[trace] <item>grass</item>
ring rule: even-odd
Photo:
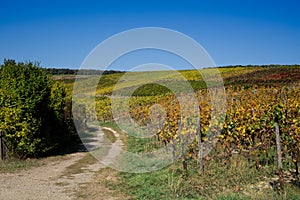
[[[187,172],[182,170],[180,163],[173,164],[173,165],[161,170],[141,174],[119,173],[123,180],[115,187],[120,189],[122,192],[133,197],[133,199],[211,199],[215,200],[222,199],[226,200],[245,199],[263,199],[267,200],[272,199],[300,199],[300,192],[299,187],[289,183],[286,183],[285,192],[284,194],[280,194],[270,186],[270,181],[273,176],[271,168],[267,168],[262,171],[258,171],[254,168],[249,168],[247,165],[247,161],[242,161],[234,159],[233,162],[239,162],[241,166],[237,167],[234,164],[229,167],[217,161],[210,161],[210,163],[206,163],[206,168],[203,174],[199,173],[197,162],[189,161],[189,168]]]
[[[284,193],[279,193],[276,187],[274,187],[277,177],[275,173],[277,167],[272,165],[264,166],[258,171],[254,165],[245,158],[239,155],[231,157],[227,164],[224,163],[224,160],[215,156],[217,152],[213,152],[207,159],[204,164],[205,168],[204,172],[200,174],[198,163],[193,160],[188,160],[188,171],[183,170],[179,161],[161,170],[138,174],[133,173],[117,172],[115,176],[118,178],[118,181],[109,181],[105,182],[106,187],[110,188],[131,197],[130,199],[167,199],[188,199],[237,200],[260,199],[265,200],[276,199],[280,200],[291,199],[300,199],[300,190],[299,181],[296,183],[286,182]],[[131,152],[140,152],[147,151],[144,146],[147,146],[146,141],[142,139],[138,139],[128,136],[125,142],[127,150]],[[107,125],[113,128],[116,124],[108,123]]]
[[[102,168],[97,174],[94,178],[93,181],[87,184],[83,185],[77,190],[76,195],[76,199],[94,199],[92,200],[99,199],[123,199],[121,200],[132,199],[129,196],[119,191],[115,186],[120,183],[120,179],[117,175],[118,173],[117,171],[110,168]]]
[[[12,173],[17,172],[21,170],[24,170],[29,169],[33,167],[36,167],[41,166],[43,161],[42,161],[38,159],[29,159],[25,160],[13,159],[6,159],[8,160],[0,161],[0,173]]]
[[[87,166],[95,163],[98,162],[96,158],[90,153],[86,153],[86,155],[75,163],[67,167],[63,174],[60,176],[66,176],[70,177],[74,174],[83,173],[85,169],[83,168]]]
[[[18,172],[22,170],[27,170],[34,167],[38,167],[46,164],[53,161],[57,161],[61,159],[62,159],[63,156],[59,155],[60,156],[53,156],[45,158],[41,158],[39,159],[35,158],[23,160],[14,158],[9,158],[5,160],[1,161],[0,159],[0,173],[14,173]]]

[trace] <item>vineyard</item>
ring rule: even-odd
[[[96,91],[96,118],[102,123],[117,123],[128,135],[139,136],[144,135],[148,138],[138,140],[143,143],[137,151],[142,154],[161,148],[165,148],[172,152],[174,163],[178,163],[183,170],[196,169],[200,174],[209,171],[210,162],[217,161],[228,168],[233,165],[232,158],[236,158],[235,167],[241,166],[242,160],[246,160],[248,168],[253,168],[259,172],[266,170],[271,166],[279,176],[280,184],[273,186],[280,192],[284,191],[283,178],[277,166],[278,155],[282,156],[283,168],[293,174],[293,182],[299,184],[299,173],[298,164],[300,157],[300,66],[275,66],[273,67],[252,67],[218,68],[223,78],[226,97],[222,97],[219,93],[223,92],[218,87],[206,88],[206,84],[197,70],[180,71],[180,77],[169,72],[139,72],[134,73],[143,73],[142,77],[155,77],[155,83],[150,82],[137,87],[125,78],[121,79],[124,73],[102,76]],[[278,143],[274,129],[278,123],[280,152],[278,154]],[[183,86],[186,79],[193,90],[187,92]],[[180,95],[174,94],[169,86],[175,86]],[[93,110],[86,105],[87,112]],[[121,81],[118,87],[114,86]],[[156,77],[154,73],[160,73]],[[128,101],[128,105],[123,103]]]

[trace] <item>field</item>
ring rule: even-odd
[[[223,79],[224,87],[215,83],[209,88],[199,72],[195,70],[188,70],[176,72],[163,71],[159,72],[137,72],[103,75],[98,83],[98,77],[79,76],[76,82],[81,86],[88,86],[96,82],[95,91],[89,89],[77,87],[76,92],[89,96],[96,95],[95,105],[96,114],[90,104],[80,101],[85,107],[88,120],[95,118],[103,125],[118,128],[116,124],[127,134],[126,141],[126,149],[130,152],[146,154],[159,149],[169,148],[173,155],[172,164],[160,170],[139,174],[119,172],[119,182],[107,183],[108,187],[117,188],[136,199],[285,199],[300,199],[298,164],[300,157],[300,66],[275,66],[251,67],[234,67],[218,68]],[[282,175],[278,165],[278,156],[275,129],[275,123],[279,125],[282,161]],[[65,83],[70,95],[75,80],[74,76],[63,77],[55,76],[56,79]],[[147,138],[135,138],[146,133]],[[208,69],[204,69],[201,73],[207,73]],[[191,86],[187,90],[186,83]],[[222,95],[223,88],[226,95]],[[171,91],[178,91],[176,95]],[[128,105],[124,104],[125,99]]]

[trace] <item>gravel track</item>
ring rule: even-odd
[[[64,175],[64,173],[68,167],[80,161],[88,152],[76,152],[78,153],[69,154],[64,156],[58,160],[50,162],[45,165],[28,169],[15,173],[6,173],[0,174],[0,199],[7,200],[45,200],[43,199],[52,200],[61,200],[76,199],[76,192],[80,186],[90,183],[93,181],[97,171],[105,167],[104,165],[99,162],[85,166],[83,172],[74,174],[70,176]],[[107,155],[114,155],[119,152],[122,145],[123,145],[121,141],[117,136],[117,144],[119,145],[112,146]],[[103,138],[103,133],[100,127],[93,126],[92,128],[97,132],[97,136],[93,140],[93,145],[100,142]],[[112,131],[118,136],[112,129]]]

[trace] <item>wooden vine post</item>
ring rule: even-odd
[[[204,171],[203,162],[203,148],[202,143],[201,139],[202,141],[200,126],[200,120],[201,119],[197,118],[197,128],[198,144],[198,148],[199,150],[198,155],[199,159],[200,171],[202,172]]]
[[[178,127],[179,135],[179,137],[181,145],[181,149],[182,165],[184,170],[187,170],[187,164],[185,158],[185,146],[182,133],[182,124],[180,120],[178,122],[179,129]]]
[[[276,137],[277,154],[278,156],[278,172],[280,188],[283,192],[284,189],[284,183],[282,167],[282,162],[281,151],[280,134],[279,126],[278,121],[278,116],[276,116],[274,120],[275,131]]]
[[[1,129],[0,131],[0,148],[1,160],[4,160],[5,155],[4,148],[4,133]]]
[[[176,160],[176,156],[175,151],[176,151],[175,142],[174,136],[172,136],[171,140],[172,154],[173,162],[177,161]],[[168,122],[168,130],[170,134],[171,132],[171,128],[169,120]]]

